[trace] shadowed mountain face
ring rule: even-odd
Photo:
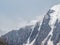
[[[36,22],[36,24],[35,25],[31,25],[23,27],[18,30],[14,30],[10,32],[9,32],[1,37],[4,39],[7,43],[8,41],[8,45],[60,45],[60,26],[59,15],[58,17],[59,13],[56,12],[59,12],[54,9],[56,8],[53,9],[49,9],[49,10],[46,15],[45,15],[43,19],[42,24],[40,24],[40,21]],[[57,16],[56,17],[56,15],[57,15]]]
[[[1,38],[0,39],[0,45],[7,45],[7,42],[4,42],[6,41]]]
[[[15,30],[10,32],[3,36],[1,37],[3,38],[7,41],[5,42],[8,42],[9,45],[23,45],[23,43],[26,43],[27,39],[29,36],[31,32],[32,31],[31,26],[27,26],[23,28],[22,28],[17,31]]]

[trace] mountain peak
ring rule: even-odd
[[[59,12],[60,8],[60,5],[56,5],[54,6],[50,9],[49,10],[45,16],[43,17],[42,21],[38,20],[32,20],[32,21],[27,23],[27,25],[23,27],[18,30],[14,31],[16,30],[6,33],[8,34],[6,34],[0,37],[3,38],[5,40],[7,40],[5,41],[9,44],[7,45],[60,45],[60,10]],[[39,19],[41,19],[40,16]]]
[[[58,5],[54,5],[51,9],[56,10],[54,11],[59,11],[60,9],[60,4],[56,4]]]
[[[54,25],[57,19],[60,23],[60,4],[56,5],[55,5],[49,10],[54,10],[54,12],[50,14],[50,25]]]

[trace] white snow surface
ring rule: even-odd
[[[42,41],[42,44],[44,45],[44,43],[50,34],[52,37],[53,33],[52,35],[53,31],[54,27],[55,29],[54,23],[55,25],[57,18],[59,23],[60,21],[60,4],[58,5],[56,5],[51,8],[51,10],[54,10],[54,12],[50,14],[50,19],[49,24],[51,28],[51,30],[49,34],[48,35],[45,40]],[[48,45],[53,45],[53,41],[52,43],[51,39],[48,40]],[[48,18],[48,16],[45,17]],[[58,44],[60,44],[59,42]]]
[[[51,10],[54,10],[54,12],[50,14],[50,19],[49,24],[51,28],[51,31],[44,41],[42,41],[43,45],[44,43],[50,34],[52,36],[53,29],[55,28],[54,23],[55,25],[57,18],[60,23],[60,4],[58,5],[56,5],[51,8]],[[33,20],[27,25],[33,25],[31,24],[35,25],[37,21],[38,22],[40,21],[38,20]],[[23,44],[25,45],[33,45],[34,41],[35,42],[35,38],[31,43],[32,44],[30,44],[28,39],[27,44]],[[48,40],[48,45],[53,45],[53,41],[52,43],[51,39]],[[47,16],[46,18],[48,18]]]
[[[51,10],[52,10],[56,11],[52,13],[50,15],[50,20],[49,25],[54,25],[57,19],[58,19],[59,23],[60,21],[60,4],[58,5],[56,5],[51,8]]]

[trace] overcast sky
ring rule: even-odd
[[[6,31],[7,31],[11,30],[15,28],[17,28],[21,26],[23,25],[21,24],[25,25],[26,22],[29,21],[33,20],[35,17],[40,16],[47,12],[49,8],[56,4],[59,4],[60,2],[60,0],[0,0],[0,30],[3,31],[1,30]]]

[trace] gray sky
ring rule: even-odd
[[[59,4],[60,2],[60,0],[0,0],[0,30],[7,31],[11,30],[18,27],[22,26],[23,23],[23,26],[26,22],[31,20],[38,16],[40,16],[47,12],[49,8],[56,4]]]

